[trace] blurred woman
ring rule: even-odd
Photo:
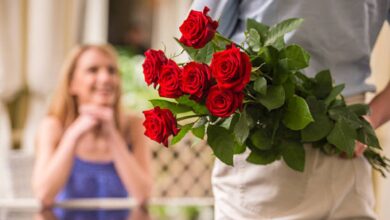
[[[148,200],[151,190],[150,151],[148,147],[148,141],[143,134],[142,119],[135,116],[122,113],[120,102],[120,78],[118,70],[117,58],[113,48],[107,45],[84,45],[74,49],[63,66],[61,79],[52,100],[48,113],[42,122],[38,132],[37,139],[36,159],[33,174],[33,190],[36,196],[46,207],[56,202],[68,199],[114,197],[134,197],[141,205]]]

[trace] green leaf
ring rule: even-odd
[[[316,116],[314,122],[311,123],[307,126],[301,131],[301,135],[302,141],[307,142],[312,142],[320,140],[328,135],[333,128],[334,124],[326,115]]]
[[[244,153],[246,149],[246,145],[245,144],[241,144],[241,145],[235,142],[234,150],[234,154],[239,154]]]
[[[278,140],[275,141],[277,133],[278,133],[281,124],[280,121],[282,120],[283,114],[283,109],[279,109],[272,112],[268,115],[269,119],[267,120],[270,120],[268,124],[269,124],[269,128],[273,127],[272,128],[272,143],[274,143]]]
[[[270,164],[270,163],[274,162],[277,158],[277,153],[273,151],[262,151],[258,150],[256,151],[252,150],[246,160],[247,161],[253,164],[264,165]]]
[[[183,113],[187,112],[192,111],[192,108],[191,108],[187,106],[172,102],[166,100],[156,99],[151,99],[153,100],[149,100],[152,104],[154,107],[158,106],[161,108],[163,108],[171,110],[172,113],[176,115],[176,114]]]
[[[309,87],[314,83],[313,79],[298,71],[295,74],[297,80],[302,81],[299,83],[310,85]]]
[[[231,121],[228,127],[229,132],[233,132],[236,125],[240,117],[240,114],[238,113],[234,113],[236,114],[232,114],[234,115],[230,117],[231,119]]]
[[[260,40],[262,44],[263,44],[268,32],[269,27],[268,26],[258,22],[256,20],[252,19],[247,19],[247,31],[248,33],[251,29],[255,29],[258,33],[260,36]]]
[[[278,64],[274,67],[273,74],[273,79],[272,83],[275,85],[280,85],[286,82],[289,77],[292,73],[288,70],[283,67],[282,65]]]
[[[297,45],[291,45],[287,47],[280,51],[279,57],[280,59],[279,63],[286,69],[291,70],[297,70],[302,69],[308,66],[309,64],[310,55],[301,47]]]
[[[219,34],[215,34],[213,40],[211,41],[214,45],[214,48],[216,51],[223,50],[227,47],[225,46],[231,43],[227,41],[226,41],[224,37],[223,36]]]
[[[248,124],[250,128],[253,128],[259,120],[264,111],[268,111],[263,107],[258,105],[254,106],[247,105],[246,108]]]
[[[193,126],[193,128],[197,128],[205,125],[208,121],[207,116],[203,116],[201,117],[197,120]]]
[[[355,140],[357,136],[355,129],[354,129],[348,125],[345,121],[341,120],[337,122],[331,132],[327,137],[328,142],[336,146],[340,150],[345,152],[351,157],[353,156],[355,147]]]
[[[214,52],[214,49],[213,44],[210,40],[210,42],[206,44],[203,48],[199,49],[198,48],[198,52],[195,57],[194,61],[201,63],[208,63],[210,62]]]
[[[315,84],[313,79],[308,77],[302,73],[300,72],[295,72],[294,77],[295,75],[296,85],[296,89],[302,93],[306,94],[307,95],[312,95],[312,93],[311,91],[314,85]]]
[[[203,139],[205,134],[205,125],[195,128],[191,128],[193,129],[191,130],[194,135],[200,139]]]
[[[326,143],[322,145],[320,149],[326,154],[329,155],[340,155],[341,151],[333,145],[326,142]]]
[[[297,171],[299,171],[303,172],[305,167],[305,150],[302,144],[298,142],[286,141],[282,141],[281,143],[282,155],[284,160],[289,167]]]
[[[246,111],[244,110],[238,120],[234,128],[234,134],[236,139],[240,145],[244,144],[249,134],[249,129]]]
[[[204,63],[209,63],[211,59],[214,52],[214,46],[212,42],[211,41],[204,46],[203,48],[197,49],[190,47],[186,46],[180,42],[177,38],[174,38],[179,45],[184,49],[191,58],[193,60],[197,62]]]
[[[275,42],[271,44],[272,46],[279,50],[281,50],[286,46],[283,35],[282,37],[279,37]]]
[[[368,105],[366,104],[355,104],[351,105],[347,106],[347,107],[349,111],[354,113],[358,116],[361,116],[369,114],[370,109]]]
[[[359,117],[354,114],[355,113],[350,112],[348,108],[343,106],[341,107],[336,107],[329,110],[329,116],[333,119],[337,121],[343,120],[345,122],[350,126],[355,129],[360,128],[363,126]]]
[[[291,129],[292,130],[300,130],[306,127],[310,122],[314,121],[309,109],[309,107],[304,99],[298,96],[294,95],[293,97],[288,100],[286,111],[283,118],[283,122],[286,127]]]
[[[191,58],[192,60],[196,60],[196,55],[198,52],[198,50],[194,48],[186,46],[182,43],[178,40],[180,39],[174,38],[179,45],[184,49]]]
[[[344,99],[343,98],[342,96],[340,99],[336,99],[332,101],[330,105],[329,104],[328,109],[341,108],[341,107],[343,108],[347,107]]]
[[[326,106],[324,101],[320,100],[317,100],[314,96],[310,96],[306,98],[307,105],[308,103],[310,110],[313,116],[320,115],[325,115],[327,112]]]
[[[189,124],[182,126],[179,132],[176,136],[174,136],[171,142],[172,146],[173,145],[177,143],[187,134],[190,129],[191,131],[191,129],[193,125],[193,123]]]
[[[259,79],[259,75],[255,74],[251,74],[250,77],[250,81],[256,81],[257,79],[258,77]],[[252,73],[256,72],[257,71],[253,71],[253,67],[252,69]]]
[[[258,32],[254,29],[253,28],[249,30],[248,43],[249,46],[253,51],[258,52],[261,46],[260,36]]]
[[[273,66],[275,66],[278,60],[278,53],[279,53],[277,49],[272,46],[266,46],[268,47],[264,47],[260,48],[259,55],[259,57],[263,59],[266,64]]]
[[[209,112],[207,108],[203,105],[194,101],[194,100],[189,99],[189,97],[188,95],[184,95],[176,99],[179,104],[187,106],[191,108],[192,108],[193,111],[198,114],[209,114]]]
[[[301,141],[301,132],[299,131],[294,131],[286,127],[281,123],[277,123],[279,124],[279,127],[276,134],[276,139],[272,141],[277,144],[279,143],[281,139],[287,139],[293,141]]]
[[[358,132],[357,139],[360,142],[372,147],[376,148],[381,149],[380,143],[379,142],[375,133],[375,131],[372,127],[366,120],[362,119],[362,121],[363,127],[356,132]]]
[[[270,86],[267,88],[267,92],[266,95],[261,95],[257,96],[257,100],[269,110],[272,110],[280,107],[284,104],[285,100],[285,92],[283,86]]]
[[[296,29],[300,26],[303,21],[303,19],[299,18],[293,18],[280,22],[282,23],[277,24],[269,29],[269,32],[267,38],[265,42],[265,45],[269,45],[275,42],[278,38],[282,37],[287,33]]]
[[[234,114],[226,118],[219,118],[218,121],[219,119],[218,125],[225,128],[225,129],[229,130],[229,132],[233,133],[234,128],[236,124],[238,121],[239,117],[239,113],[234,113]]]
[[[254,90],[258,92],[263,95],[266,95],[267,89],[267,82],[265,78],[264,77],[260,77],[258,78],[257,78],[254,84]]]
[[[295,93],[295,84],[293,80],[295,79],[293,77],[289,77],[283,84],[283,89],[284,87],[286,99],[288,99],[292,97]]]
[[[344,84],[339,84],[341,85],[338,85],[332,88],[332,90],[328,97],[324,100],[327,107],[328,106],[329,106],[332,101],[341,93],[345,86]]]
[[[330,93],[332,89],[332,79],[331,74],[329,70],[325,70],[320,72],[315,76],[315,78],[316,84],[313,91],[315,96],[320,99],[326,98]]]
[[[272,138],[270,134],[265,131],[267,130],[259,128],[257,130],[250,135],[250,140],[253,146],[260,150],[267,150],[271,148],[272,146]]]
[[[207,130],[208,141],[207,139],[207,141],[216,157],[226,164],[231,166],[233,165],[233,161],[234,149],[235,145],[234,140],[232,134],[228,132],[228,130],[217,125],[210,125]]]

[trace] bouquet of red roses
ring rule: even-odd
[[[313,79],[306,76],[300,71],[308,66],[310,55],[299,45],[285,45],[284,34],[294,30],[302,23],[302,19],[289,19],[270,27],[251,19],[247,20],[247,28],[245,34],[245,41],[239,45],[234,43],[217,32],[218,22],[211,19],[207,14],[207,7],[202,11],[191,11],[188,17],[180,27],[182,35],[178,42],[188,54],[192,61],[181,65],[166,57],[162,50],[148,50],[145,54],[146,58],[143,65],[145,80],[148,85],[152,85],[164,99],[150,100],[154,108],[145,112],[145,135],[154,140],[167,146],[169,137],[174,136],[171,140],[171,144],[178,143],[189,130],[202,140],[207,133],[207,141],[217,158],[229,165],[233,165],[233,155],[243,153],[248,147],[250,151],[247,161],[256,164],[269,164],[276,160],[282,159],[293,169],[303,172],[305,163],[305,151],[303,145],[307,143],[329,155],[343,155],[353,158],[356,140],[368,146],[364,154],[373,167],[384,175],[389,168],[389,159],[381,155],[381,148],[373,129],[363,116],[367,114],[369,109],[367,105],[359,104],[347,106],[341,93],[345,85],[333,86],[333,81],[329,70],[320,71]]]

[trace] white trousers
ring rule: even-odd
[[[306,155],[305,171],[303,173],[292,170],[281,160],[265,166],[252,164],[245,161],[250,151],[234,156],[234,167],[228,166],[216,159],[212,176],[213,191],[215,199],[215,220],[243,220],[272,219],[281,220],[352,219],[376,219],[374,208],[375,201],[372,184],[371,167],[366,159],[362,157],[351,159],[344,159],[337,156],[329,156],[309,146],[305,146]]]

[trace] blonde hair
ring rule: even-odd
[[[74,48],[69,54],[66,59],[61,69],[59,82],[53,96],[52,96],[47,115],[52,116],[58,119],[62,124],[65,129],[78,117],[78,105],[76,99],[76,97],[72,96],[69,90],[70,84],[73,79],[75,70],[79,59],[83,53],[90,49],[97,49],[113,59],[118,70],[117,55],[115,50],[112,46],[108,45],[79,45]],[[121,106],[120,100],[121,96],[121,88],[120,84],[118,85],[116,99],[114,105],[114,114],[116,125],[121,131],[120,119],[119,121]]]

